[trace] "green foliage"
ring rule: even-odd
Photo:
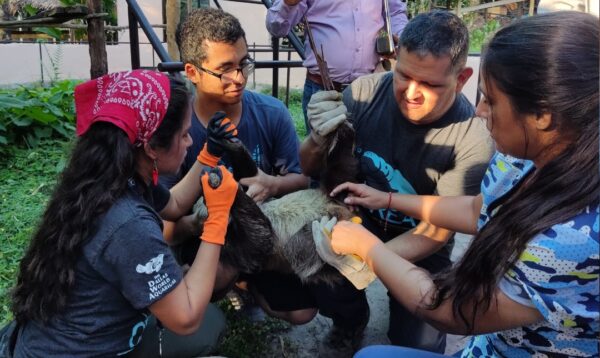
[[[111,25],[117,25],[117,15],[116,0],[102,0],[102,11],[108,13],[108,17],[106,18],[106,22]],[[62,4],[66,6],[81,5],[87,5],[87,0],[60,0]]]
[[[53,38],[57,41],[60,41],[62,37],[62,32],[61,30],[57,28],[41,27],[36,27],[32,29],[32,30],[36,32],[43,33]]]
[[[0,292],[0,325],[12,319],[10,308],[10,290],[15,283],[19,262],[40,219],[60,173],[64,169],[73,142],[60,139],[40,139],[37,148],[25,148],[13,145],[0,146],[0,150],[3,154],[0,158],[0,180],[3,184],[0,188]],[[229,328],[220,347],[220,354],[231,357],[270,357],[293,356],[295,348],[292,343],[277,334],[290,328],[287,323],[269,318],[261,322],[251,322],[232,307],[228,301],[223,301],[219,304],[226,314]],[[290,94],[290,109],[298,130],[303,135],[304,121],[301,109],[302,90],[293,90]],[[26,101],[13,93],[22,89],[17,90],[0,92],[0,114],[6,113],[5,107],[23,109]],[[271,350],[273,339],[280,349],[288,354],[279,354]],[[6,129],[0,128],[0,136],[6,133]],[[3,122],[0,115],[0,127]],[[69,138],[74,136],[70,131]],[[70,109],[71,116],[74,111]],[[284,98],[283,92],[280,98]]]
[[[56,183],[58,175],[64,168],[70,148],[70,142],[59,140],[43,140],[36,149],[21,148],[13,146],[5,148],[5,153],[0,158],[0,213],[0,241],[1,245],[0,254],[0,324],[11,320],[9,290],[14,285],[18,268],[18,264],[40,219],[48,199]]]
[[[15,89],[8,89],[0,90],[0,152],[9,144],[20,144],[24,143],[31,147],[35,147],[41,139],[55,137],[72,138],[75,126],[75,121],[73,97],[73,90],[78,81],[67,80],[57,82],[51,87],[27,87],[23,86]]]
[[[470,44],[469,53],[480,53],[483,46],[494,34],[501,26],[500,22],[494,19],[489,20],[481,25],[470,29]]]
[[[221,343],[218,350],[220,355],[239,358],[272,356],[270,350],[270,342],[275,338],[278,333],[288,330],[291,326],[283,321],[268,317],[263,321],[253,322],[240,312],[235,310],[228,300],[219,301],[220,308],[224,311],[227,321],[227,330]]]
[[[300,139],[303,140],[306,134],[306,131],[304,117],[302,109],[302,104],[303,90],[299,89],[290,89],[289,94],[288,105],[288,109],[292,117],[296,131]],[[285,88],[281,86],[278,90],[278,99],[285,103]],[[260,89],[260,93],[268,95],[272,95],[272,91],[271,87],[265,87]]]

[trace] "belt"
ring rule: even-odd
[[[316,83],[324,88],[321,76],[319,75],[314,74],[307,71],[307,75],[306,78],[311,81]],[[349,84],[339,83],[341,82],[332,81],[335,90],[339,92],[342,92],[345,88],[349,86]]]

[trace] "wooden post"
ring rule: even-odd
[[[179,61],[180,57],[178,45],[177,46],[175,35],[177,27],[179,23],[180,15],[180,0],[166,0],[166,24],[167,44],[168,52],[170,56],[173,61]],[[188,3],[191,3],[191,0],[188,0]]]
[[[97,16],[92,16],[87,18],[88,26],[87,31],[91,64],[90,75],[92,79],[99,77],[108,73],[106,45],[104,26],[104,21],[103,17]],[[87,5],[89,10],[89,14],[98,14],[102,13],[102,0],[87,0]]]

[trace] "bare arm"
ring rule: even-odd
[[[422,220],[415,228],[389,241],[385,244],[389,249],[398,255],[411,262],[417,262],[433,254],[442,248],[452,236],[453,232],[430,224]]]
[[[438,329],[453,334],[479,334],[500,331],[520,326],[532,324],[543,319],[539,311],[534,308],[522,305],[510,299],[497,288],[491,305],[486,311],[478,313],[474,320],[475,324],[473,332],[469,332],[464,323],[452,313],[452,299],[445,300],[441,306],[434,310],[430,310],[425,307],[432,302],[435,286],[428,273],[396,255],[383,245],[379,244],[372,248],[366,256],[366,261],[390,291],[394,297],[413,313],[423,318]],[[468,321],[474,317],[468,315],[472,307],[465,307]]]
[[[273,176],[265,173],[259,169],[257,175],[253,177],[240,179],[240,184],[248,186],[246,193],[249,196],[256,202],[262,202],[272,197],[279,196],[298,190],[307,188],[309,182],[307,177],[301,174],[291,173],[281,176]]]
[[[172,188],[170,190],[171,196],[169,201],[159,214],[165,220],[175,221],[189,212],[195,202],[202,193],[202,188],[200,184],[200,176],[202,169],[202,165],[196,161],[185,176]]]
[[[482,206],[482,195],[472,196],[430,196],[409,195],[393,193],[391,199],[390,208],[400,211],[407,215],[429,223],[433,226],[467,234],[476,234],[478,217]],[[390,194],[370,187],[366,185],[347,182],[340,185],[333,190],[330,195],[334,196],[343,191],[348,191],[348,195],[344,202],[349,205],[359,205],[371,209],[379,209],[387,207]],[[423,227],[420,233],[427,232],[428,228]]]
[[[421,317],[437,328],[448,333],[457,334],[478,334],[498,331],[535,323],[543,319],[540,313],[536,309],[522,305],[510,299],[498,289],[491,301],[491,305],[486,311],[478,313],[474,318],[474,331],[470,332],[461,320],[452,313],[452,299],[445,300],[441,306],[433,310],[426,308],[432,301],[435,290],[435,286],[428,273],[394,253],[378,239],[360,225],[345,221],[339,223],[334,227],[332,235],[332,246],[337,253],[344,254],[357,254],[363,258],[390,291],[394,297],[411,312]],[[464,307],[469,320],[474,317],[469,317],[470,307]]]
[[[209,216],[204,225],[201,244],[194,261],[186,276],[172,291],[149,307],[150,311],[168,328],[179,334],[189,334],[195,331],[201,323],[205,310],[213,291],[221,246],[224,245],[230,209],[238,189],[238,184],[224,167],[211,169],[211,174],[221,174],[221,182],[217,188],[212,188],[208,183],[209,174],[204,174],[202,178],[202,184]]]
[[[202,322],[203,316],[212,294],[213,290],[221,246],[216,244],[202,242],[196,256],[193,264],[178,286],[163,298],[153,304],[149,307],[150,311],[168,328],[177,334],[184,335],[190,334],[197,330]]]

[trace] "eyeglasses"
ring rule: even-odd
[[[231,83],[235,81],[241,73],[246,80],[250,74],[252,74],[255,68],[255,61],[249,58],[242,63],[240,67],[230,69],[221,73],[218,73],[207,69],[200,66],[194,65],[198,69],[204,72],[220,79],[222,83]]]

